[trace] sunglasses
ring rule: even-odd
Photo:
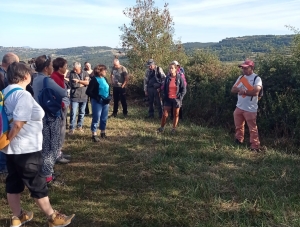
[[[45,57],[45,62],[46,62],[51,59],[50,58],[48,55],[44,55]]]

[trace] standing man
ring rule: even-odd
[[[111,74],[111,83],[113,87],[113,95],[114,101],[113,114],[110,116],[117,117],[119,99],[121,102],[123,110],[123,115],[126,117],[128,113],[127,107],[126,96],[126,86],[128,82],[128,72],[126,68],[120,64],[119,60],[118,59],[114,59]]]
[[[93,71],[90,63],[89,62],[85,62],[84,65],[84,71],[86,71],[89,75],[90,79],[94,76],[93,73]],[[88,97],[86,106],[85,110],[85,114],[88,115],[90,114],[89,107],[89,103],[90,97]]]
[[[258,130],[256,122],[258,105],[258,97],[259,93],[262,88],[262,79],[253,72],[254,68],[254,62],[250,60],[247,60],[239,66],[243,70],[243,75],[239,76],[231,91],[233,93],[238,93],[238,101],[234,112],[235,132],[235,143],[242,144],[244,140],[244,126],[246,121],[247,123],[250,134],[250,141],[251,145],[250,149],[253,151],[260,152],[260,143],[258,134]]]
[[[160,95],[160,92],[161,86],[164,81],[166,77],[161,67],[156,66],[156,65],[153,59],[149,59],[146,65],[147,65],[148,68],[145,73],[144,82],[144,88],[145,96],[148,96],[149,109],[147,118],[154,118],[154,102],[156,103],[158,111],[159,118],[161,119],[162,117],[162,103]]]
[[[2,91],[4,88],[8,86],[7,72],[8,66],[14,62],[19,62],[19,58],[16,54],[12,53],[8,53],[4,55],[2,59],[2,64],[0,67],[0,90]],[[6,160],[6,155],[2,152],[0,150],[0,174],[4,174],[7,173]]]
[[[81,132],[83,132],[83,127],[82,129],[85,113],[85,109],[87,101],[88,96],[87,98],[86,91],[88,83],[89,85],[89,80],[90,78],[87,72],[81,69],[81,65],[78,61],[73,64],[73,69],[70,73],[69,79],[69,83],[71,88],[70,95],[71,106],[70,119],[69,134],[74,134],[75,125],[76,121],[76,116],[78,107],[79,107],[79,111],[77,123],[77,129]]]

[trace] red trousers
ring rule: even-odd
[[[257,114],[257,112],[250,112],[242,110],[238,108],[236,108],[234,112],[235,133],[235,138],[241,142],[245,141],[244,140],[244,135],[245,129],[244,131],[245,122],[247,122],[250,134],[250,138],[251,148],[256,149],[260,148],[260,143],[258,134],[258,130],[256,122]]]

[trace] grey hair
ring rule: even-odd
[[[74,68],[81,68],[81,63],[77,62],[74,62],[73,65]]]

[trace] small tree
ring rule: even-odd
[[[137,0],[134,7],[127,8],[123,11],[124,15],[131,19],[130,25],[123,25],[120,29],[123,33],[121,36],[122,46],[124,49],[128,58],[130,68],[134,71],[144,69],[145,63],[149,58],[153,58],[157,64],[166,67],[171,61],[176,60],[185,63],[187,58],[186,57],[183,47],[179,41],[173,41],[174,30],[173,26],[174,24],[168,8],[168,4],[166,2],[162,10],[154,6],[154,0]]]

